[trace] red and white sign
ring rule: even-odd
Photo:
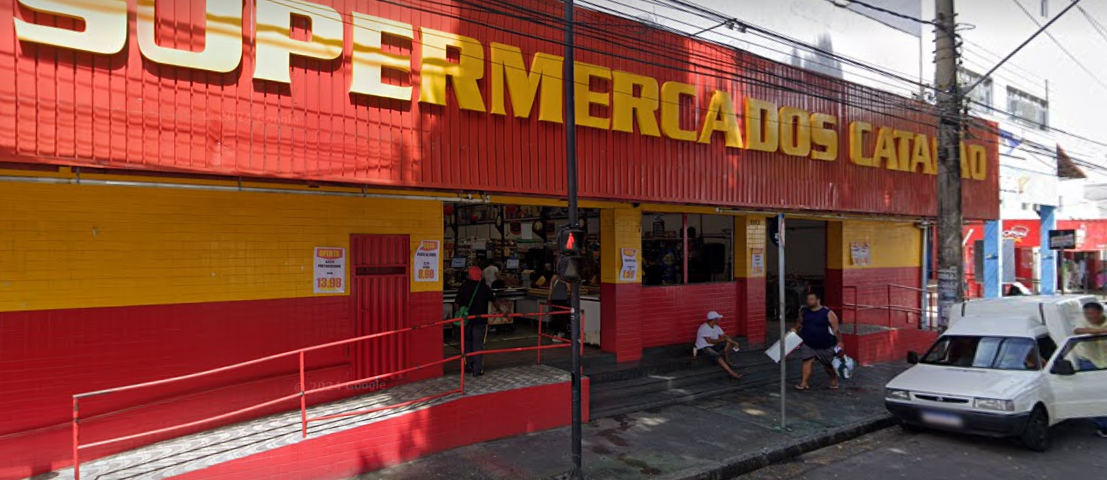
[[[314,285],[313,292],[317,294],[345,294],[346,248],[334,247],[315,247],[313,256],[314,270],[313,281]]]

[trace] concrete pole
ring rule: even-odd
[[[948,327],[951,310],[954,304],[963,300],[963,271],[961,169],[960,162],[961,123],[960,118],[962,102],[958,82],[958,67],[959,53],[956,46],[954,0],[936,0],[936,80],[938,92],[938,105],[940,114],[939,133],[937,190],[938,196],[938,284],[939,329],[943,330]]]

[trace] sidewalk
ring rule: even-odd
[[[824,372],[817,371],[809,392],[792,391],[793,380],[787,392],[789,431],[779,432],[779,385],[751,385],[749,389],[674,406],[597,419],[584,426],[584,469],[588,480],[649,478],[666,479],[690,479],[729,478],[765,465],[767,461],[779,461],[892,424],[883,406],[883,385],[908,365],[903,362],[858,368],[853,379],[843,382],[842,391],[827,390]],[[570,431],[568,427],[473,445],[356,477],[360,480],[412,480],[435,479],[465,480],[552,479],[565,472],[570,464]],[[720,371],[720,382],[728,381]]]

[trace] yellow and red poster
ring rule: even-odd
[[[335,247],[315,247],[313,259],[314,267],[314,294],[341,294],[345,292],[346,252],[345,248]]]
[[[749,276],[753,278],[765,277],[764,249],[760,248],[754,248],[749,250],[751,250],[751,254],[749,268]]]
[[[638,249],[634,248],[622,248],[621,251],[622,266],[620,276],[620,281],[625,282],[632,282],[637,278],[638,272],[638,259],[637,257]]]
[[[440,251],[441,242],[437,240],[423,240],[415,251],[413,265],[415,282],[435,282],[439,281]]]

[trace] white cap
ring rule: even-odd
[[[707,315],[707,320],[710,321],[721,319],[724,317],[717,312],[715,311],[709,311]]]

